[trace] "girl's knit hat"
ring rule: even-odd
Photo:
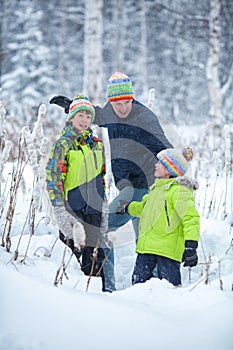
[[[90,102],[88,98],[82,94],[75,94],[75,95],[71,104],[70,105],[69,109],[68,120],[72,119],[75,115],[76,113],[80,111],[85,110],[90,112],[92,116],[92,122],[94,121],[95,115],[95,110],[93,106]]]
[[[115,102],[121,100],[133,100],[134,96],[133,95],[133,88],[131,79],[126,75],[122,73],[118,72],[115,72],[109,79],[107,85],[107,97],[109,102]]]
[[[182,176],[188,171],[189,165],[194,156],[193,150],[190,148],[184,148],[181,153],[178,150],[171,148],[160,151],[157,155],[158,159],[172,176],[175,177]]]

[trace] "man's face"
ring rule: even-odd
[[[118,117],[122,118],[126,118],[128,116],[132,109],[132,99],[128,99],[130,100],[121,100],[114,102],[110,102],[114,111],[117,115]]]

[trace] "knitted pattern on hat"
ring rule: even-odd
[[[73,99],[72,103],[70,105],[69,109],[68,120],[72,119],[76,113],[80,111],[85,110],[90,112],[92,116],[92,122],[94,121],[95,113],[94,107],[93,106],[90,102],[88,98],[82,94],[76,94]]]
[[[128,76],[124,74],[119,72],[115,72],[109,79],[107,85],[107,97],[109,102],[115,102],[121,100],[131,100],[134,98],[133,93],[133,88],[131,80]]]
[[[171,149],[166,149],[159,152],[157,155],[158,160],[160,161],[167,170],[173,177],[182,176],[187,172],[189,167],[189,163],[192,159],[194,155],[194,154],[191,148],[187,148],[183,149],[182,153],[177,150],[170,148]]]

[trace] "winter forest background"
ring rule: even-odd
[[[185,343],[192,349],[232,350],[233,346],[232,329],[233,291],[233,168],[233,0],[0,0],[0,212],[1,245],[0,250],[1,306],[0,331],[0,348],[4,350],[77,349],[77,344],[83,348],[102,349],[103,320],[105,342],[110,343],[112,349],[137,349],[154,344],[163,349],[180,349]],[[66,119],[63,109],[48,102],[55,95],[61,94],[71,98],[75,93],[84,91],[93,103],[103,105],[106,101],[106,80],[116,71],[122,71],[132,78],[136,99],[153,109],[174,147],[186,145],[193,148],[196,156],[192,163],[192,176],[201,184],[195,195],[197,208],[201,217],[201,237],[198,249],[199,263],[192,271],[182,267],[183,287],[175,290],[165,281],[153,279],[141,285],[131,287],[131,275],[135,257],[134,234],[130,225],[120,228],[115,242],[117,291],[109,295],[100,292],[99,279],[92,278],[90,293],[86,295],[87,282],[70,253],[57,238],[57,227],[51,219],[51,212],[45,194],[45,164],[52,143],[59,134]],[[107,196],[110,201],[116,193],[109,172],[107,176]],[[100,131],[108,153],[108,140],[106,131]],[[73,325],[78,325],[79,337],[72,330]],[[103,315],[100,323],[93,315]],[[90,328],[90,319],[96,327]],[[58,290],[51,285],[62,286]]]
[[[227,218],[226,201],[230,202],[228,212],[232,210],[233,195],[232,182],[232,167],[233,75],[233,1],[229,0],[171,0],[142,0],[138,1],[128,0],[47,1],[40,0],[1,0],[0,73],[1,84],[0,97],[0,169],[2,173],[6,160],[30,163],[35,171],[35,176],[39,182],[44,176],[44,165],[51,146],[59,134],[66,118],[63,109],[55,105],[50,105],[49,101],[54,95],[61,94],[72,98],[75,93],[84,91],[93,103],[103,105],[106,101],[106,84],[109,77],[114,71],[122,71],[132,78],[136,98],[154,110],[173,146],[178,147],[185,145],[193,147],[196,155],[194,166],[194,176],[204,178],[208,189],[211,174],[218,179],[220,174],[224,176],[225,188],[221,195],[218,207],[222,206],[220,217]],[[3,185],[0,186],[0,199],[5,203]],[[19,167],[18,176],[24,170]],[[212,183],[216,188],[216,178]]]
[[[65,121],[64,110],[56,105],[50,105],[49,101],[54,95],[63,94],[71,98],[77,92],[85,92],[94,104],[103,105],[106,101],[106,85],[108,77],[115,71],[122,71],[132,78],[136,99],[150,106],[158,116],[167,136],[175,147],[185,144],[194,148],[197,157],[194,166],[194,175],[205,179],[206,183],[205,188],[209,187],[210,176],[214,174],[213,184],[214,192],[219,174],[225,178],[225,188],[221,195],[218,207],[222,207],[221,219],[227,217],[226,206],[228,201],[230,213],[232,209],[232,165],[233,75],[233,1],[229,0],[179,0],[165,1],[152,0],[128,1],[119,0],[55,1],[49,2],[41,0],[0,0],[1,4],[0,79],[1,79],[0,102],[0,170],[3,171],[4,164],[8,159],[22,165],[24,161],[31,164],[38,182],[43,178],[45,160],[52,143],[58,135]],[[0,186],[0,199],[4,203],[4,185]],[[18,167],[17,171],[21,182],[22,168]],[[203,206],[207,206],[205,197]]]
[[[71,97],[77,92],[84,91],[94,103],[103,104],[106,100],[106,83],[109,76],[117,70],[125,72],[133,81],[136,99],[146,104],[149,89],[154,87],[156,99],[154,107],[156,113],[170,123],[181,124],[193,124],[207,122],[213,117],[222,117],[228,122],[233,122],[233,2],[229,0],[171,0],[126,0],[68,0],[64,1],[56,0],[51,1],[37,0],[1,0],[1,16],[0,67],[1,97],[5,102],[6,111],[11,116],[9,132],[13,135],[18,127],[35,122],[38,108],[42,102],[48,106],[48,117],[46,121],[47,133],[57,128],[63,114],[61,109],[49,105],[50,98],[58,93]]]

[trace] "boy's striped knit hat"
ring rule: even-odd
[[[76,94],[73,99],[72,103],[70,105],[69,109],[68,120],[72,119],[78,111],[85,110],[90,112],[92,116],[92,123],[94,120],[95,114],[95,110],[93,106],[90,102],[87,96],[85,96],[82,94]]]
[[[172,176],[173,177],[183,176],[188,170],[190,161],[193,159],[194,155],[193,150],[190,148],[184,148],[182,152],[180,152],[177,150],[171,148],[160,151],[157,155],[158,159]]]
[[[133,88],[131,79],[126,75],[122,73],[118,72],[115,72],[109,79],[107,85],[107,97],[109,102],[115,102],[121,100],[131,100],[134,98],[133,93]]]

